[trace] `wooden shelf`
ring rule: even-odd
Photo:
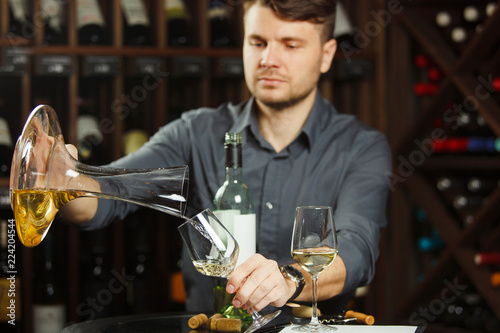
[[[435,266],[427,267],[425,278],[420,283],[410,282],[416,280],[414,262],[402,272],[394,272],[395,276],[403,273],[405,278],[395,284],[394,303],[398,309],[395,316],[399,318],[407,318],[418,304],[429,305],[443,289],[443,282],[458,276],[470,283],[497,319],[500,319],[500,290],[491,286],[489,282],[490,269],[475,266],[473,259],[478,250],[499,250],[500,232],[498,205],[500,201],[500,188],[495,189],[476,213],[471,224],[464,226],[453,214],[435,187],[426,177],[430,174],[451,174],[455,172],[480,173],[493,172],[500,167],[500,155],[495,153],[489,154],[437,154],[431,149],[397,185],[392,194],[398,204],[392,207],[394,217],[398,215],[404,225],[395,227],[398,237],[392,240],[393,248],[405,252],[394,256],[394,266],[406,267],[408,263],[401,258],[424,256],[414,248],[414,219],[411,215],[415,207],[424,210],[427,216],[427,228],[435,228],[445,243]],[[393,126],[400,128],[396,133],[394,154],[397,158],[394,164],[394,174],[400,173],[402,162],[417,151],[423,154],[422,147],[416,144],[416,140],[431,140],[429,136],[436,118],[442,117],[450,102],[458,96],[463,96],[464,103],[469,99],[475,98],[477,112],[484,118],[495,135],[500,136],[500,102],[492,93],[486,98],[479,98],[477,90],[486,91],[480,75],[492,74],[500,75],[498,68],[500,58],[497,51],[500,40],[500,33],[496,24],[500,19],[500,10],[496,10],[493,15],[483,22],[481,31],[475,34],[459,53],[455,52],[443,38],[435,25],[429,18],[436,9],[454,9],[467,5],[483,6],[488,2],[460,1],[403,1],[404,10],[398,17],[391,31],[391,44],[396,45],[392,57],[396,57],[398,53],[408,57],[406,62],[399,61],[393,69],[394,73],[392,77],[396,83],[398,73],[413,65],[411,58],[414,51],[426,54],[436,65],[443,74],[437,93],[429,97],[414,97],[408,87],[412,86],[415,79],[411,74],[401,75],[398,86],[391,89],[399,104],[409,101],[404,107],[409,107],[407,115],[412,117],[412,111],[417,114],[412,121],[408,122],[401,128],[401,116],[396,116],[402,109],[402,104],[392,106],[390,116],[394,115]],[[431,331],[462,332],[463,328],[444,328],[429,322]],[[495,1],[499,7],[500,1]]]
[[[115,101],[120,101],[115,109],[124,106],[123,96],[131,95],[131,89],[139,84],[142,77],[130,73],[128,66],[121,66],[116,74],[104,77],[96,76],[84,76],[82,67],[86,56],[116,56],[127,60],[142,57],[159,57],[166,68],[174,58],[201,57],[216,61],[221,58],[242,58],[242,46],[227,48],[210,48],[207,14],[208,1],[186,0],[195,19],[193,23],[198,37],[199,46],[177,48],[168,46],[163,1],[146,0],[154,31],[154,41],[152,46],[142,47],[123,46],[123,30],[120,0],[99,1],[105,12],[111,31],[111,46],[78,46],[76,20],[76,1],[67,1],[68,33],[68,45],[43,45],[44,26],[38,27],[34,38],[7,38],[9,14],[8,9],[8,0],[0,0],[0,62],[7,48],[17,47],[27,55],[26,71],[20,74],[2,76],[1,80],[9,89],[0,91],[0,101],[9,101],[0,105],[0,116],[8,118],[13,138],[17,137],[32,108],[40,101],[51,103],[58,115],[66,142],[75,144],[77,140],[77,121],[83,102],[90,104],[91,113],[101,119],[111,120],[114,130],[104,133],[103,144],[106,158],[113,160],[123,156],[121,140],[127,125],[121,114],[109,106]],[[229,77],[218,76],[213,67],[209,67],[204,73],[195,77],[166,77],[155,89],[148,91],[146,100],[137,103],[141,113],[150,123],[145,125],[150,135],[168,121],[172,113],[204,106],[210,106],[231,99],[236,104],[250,97],[242,75]],[[368,46],[350,55],[348,59],[360,59],[373,65],[373,71],[365,77],[334,84],[335,75],[333,71],[321,79],[320,88],[324,97],[334,102],[341,112],[355,115],[362,121],[385,132],[386,117],[385,80],[386,65],[383,55],[385,51],[385,38],[382,34],[372,40]],[[87,297],[96,295],[84,295],[82,277],[83,265],[81,255],[89,252],[85,239],[77,229],[65,223],[54,223],[50,230],[58,235],[56,243],[62,254],[64,268],[60,273],[66,282],[67,322],[76,322],[88,319],[76,311]],[[150,220],[160,222],[154,224],[155,246],[160,279],[166,283],[157,289],[157,295],[163,297],[156,312],[166,312],[172,310],[168,282],[173,271],[178,270],[179,240],[176,236],[175,222],[165,217],[155,215]],[[36,275],[32,268],[37,249],[22,248],[23,266],[23,316],[24,332],[31,332],[33,323],[32,303],[34,295],[34,286],[31,282]],[[113,268],[121,272],[127,261],[124,236],[133,218],[127,218],[120,223],[116,223],[102,232],[110,236],[109,251],[113,253]],[[68,56],[75,57],[71,73],[60,75],[41,74],[37,71],[38,59],[43,56]],[[385,9],[385,0],[362,0],[345,5],[357,23],[363,25],[371,20],[370,11]],[[114,297],[113,304],[118,303],[112,310],[113,315],[129,314],[124,293]],[[235,16],[234,22],[241,22],[242,9],[238,4],[231,13]],[[374,297],[369,312],[382,308],[377,306],[378,298]],[[9,180],[4,178],[0,180],[0,187],[9,187]],[[342,53],[338,52],[334,61],[347,60]],[[40,8],[41,0],[30,2],[36,8]],[[234,30],[239,34],[240,25]],[[363,11],[358,10],[361,4]],[[180,94],[172,93],[181,90]]]

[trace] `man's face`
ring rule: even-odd
[[[335,41],[331,40],[324,45],[321,41],[321,26],[310,22],[284,20],[280,18],[269,8],[256,4],[248,8],[245,14],[244,26],[245,32],[243,50],[243,55],[246,83],[251,93],[263,104],[276,109],[280,109],[298,103],[315,91],[320,74],[328,71],[335,49]],[[325,51],[328,46],[330,52]]]

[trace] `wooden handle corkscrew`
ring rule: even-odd
[[[364,314],[359,312],[355,312],[351,310],[348,310],[345,315],[345,318],[356,318],[357,323],[361,323],[369,325],[373,325],[375,321],[374,317],[373,316]]]

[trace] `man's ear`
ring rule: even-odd
[[[337,41],[334,39],[330,39],[323,45],[322,54],[322,61],[320,69],[321,73],[326,73],[330,69],[334,55],[335,55],[337,48]]]

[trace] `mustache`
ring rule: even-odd
[[[263,70],[259,70],[257,74],[257,78],[260,79],[264,77],[271,77],[274,79],[276,79],[285,81],[289,80],[284,76],[278,73],[277,72],[276,70],[272,69],[261,69]]]

